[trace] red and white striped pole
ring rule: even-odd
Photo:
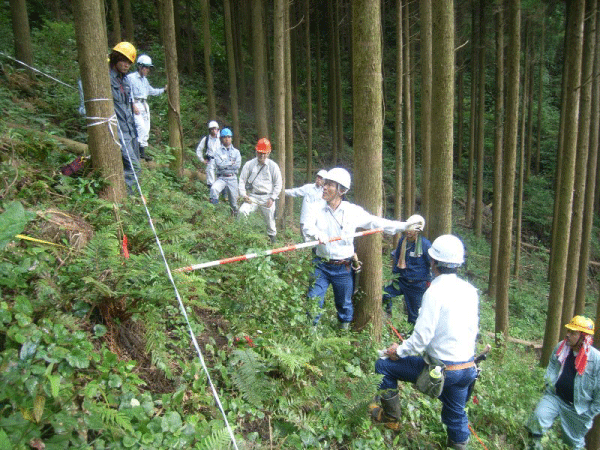
[[[304,248],[316,247],[320,242],[318,240],[267,250],[263,252],[247,254],[194,265],[180,268],[173,271],[176,272],[187,272],[239,261],[243,261],[255,258],[261,256],[266,256]],[[380,228],[376,228],[347,235],[335,237],[327,241],[327,243],[345,239],[369,235],[379,233],[384,230]]]

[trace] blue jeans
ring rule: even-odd
[[[465,410],[465,406],[468,399],[470,387],[476,379],[476,370],[474,366],[466,369],[454,371],[446,371],[444,387],[439,399],[443,403],[441,414],[442,422],[446,425],[448,438],[455,443],[461,443],[467,441],[470,435],[468,427],[468,420]],[[384,376],[379,388],[383,390],[390,389],[397,389],[398,380],[414,383],[426,364],[421,356],[409,356],[393,361],[389,359],[378,359],[375,365],[376,372]],[[443,361],[446,365],[459,364],[462,362],[453,362]]]
[[[325,295],[330,283],[333,287],[333,290],[338,319],[341,322],[351,322],[353,318],[353,305],[352,301],[353,289],[353,276],[350,266],[341,265],[327,264],[320,258],[316,258],[312,261],[315,263],[314,282],[307,294],[309,301],[315,298],[320,298],[318,307],[323,308]],[[315,325],[320,317],[320,313],[314,320]]]
[[[421,304],[424,293],[427,288],[427,282],[425,281],[411,283],[405,278],[400,277],[384,288],[385,293],[382,300],[387,309],[391,314],[392,304],[392,299],[397,296],[404,295],[404,299],[406,306],[408,318],[407,319],[409,323],[415,324]]]

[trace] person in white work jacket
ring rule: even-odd
[[[585,436],[592,426],[595,418],[600,412],[600,352],[592,346],[595,328],[592,320],[583,316],[576,316],[565,326],[567,330],[565,339],[556,346],[550,359],[545,375],[546,389],[527,425],[532,438],[530,449],[543,449],[541,441],[543,434],[551,427],[555,420],[559,417],[562,430],[562,439],[570,448],[581,449],[585,448]]]
[[[206,165],[206,183],[209,190],[216,179],[214,163],[214,154],[221,146],[219,129],[220,128],[216,120],[211,120],[208,124],[209,133],[201,138],[196,149],[196,155],[202,163]]]
[[[153,66],[151,58],[144,53],[137,58],[137,71],[127,75],[132,89],[134,118],[138,136],[140,157],[148,161],[152,160],[151,156],[145,153],[148,145],[150,126],[150,110],[147,101],[148,96],[157,96],[163,94],[167,88],[166,84],[164,88],[155,88],[150,85],[147,77],[150,71]]]
[[[234,216],[237,215],[238,209],[237,203],[238,199],[238,184],[237,175],[241,165],[241,156],[239,150],[232,145],[232,131],[228,128],[224,128],[220,134],[222,145],[214,154],[214,161],[217,179],[210,189],[210,202],[216,205],[219,201],[219,194],[227,187],[231,211]]]
[[[244,202],[239,210],[240,216],[246,217],[259,208],[267,225],[267,233],[272,244],[275,243],[277,233],[275,219],[276,200],[278,199],[282,189],[282,177],[280,169],[276,162],[269,158],[271,151],[271,144],[269,140],[265,138],[260,138],[255,148],[256,152],[256,157],[245,164],[242,169],[239,181],[239,195],[243,198]]]
[[[382,392],[380,398],[381,406],[374,404],[370,406],[373,417],[390,428],[397,429],[401,414],[398,390],[398,380],[414,383],[426,365],[422,355],[425,353],[445,364],[445,379],[442,394],[438,397],[442,403],[441,419],[446,426],[448,439],[447,447],[458,450],[466,450],[470,434],[465,406],[477,374],[474,358],[476,340],[479,328],[479,299],[477,290],[469,283],[459,278],[456,273],[458,269],[464,262],[464,247],[460,239],[452,235],[443,235],[435,239],[429,251],[434,278],[423,297],[420,311],[412,335],[401,344],[394,343],[385,351],[385,355],[376,362],[375,371],[384,376],[379,387]]]
[[[314,183],[310,183],[296,188],[285,189],[285,194],[291,197],[303,197],[302,206],[300,216],[300,229],[302,230],[311,206],[316,203],[324,203],[322,196],[323,193],[324,177],[328,172],[322,168],[317,174]],[[306,237],[303,232],[303,236],[306,242]]]
[[[310,209],[303,227],[303,233],[309,240],[319,240],[320,244],[316,248],[314,282],[308,292],[309,302],[319,298],[319,307],[323,309],[325,294],[330,284],[332,284],[339,327],[346,330],[353,319],[352,295],[355,290],[351,265],[354,252],[354,238],[350,238],[329,242],[333,238],[355,233],[357,228],[366,229],[383,228],[384,232],[392,235],[405,230],[409,223],[384,219],[369,213],[359,206],[343,200],[343,196],[351,188],[351,175],[343,168],[334,168],[326,173],[323,192],[324,203],[320,203]],[[320,314],[313,319],[315,326],[320,318]]]

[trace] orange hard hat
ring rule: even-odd
[[[580,315],[573,317],[569,323],[565,325],[566,328],[572,330],[582,332],[587,334],[594,335],[595,328],[593,320]]]
[[[271,145],[270,141],[266,138],[260,138],[255,148],[257,152],[264,153],[270,153],[271,151]]]

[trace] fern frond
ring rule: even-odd
[[[218,430],[213,430],[211,434],[207,436],[202,439],[195,445],[195,449],[202,450],[227,450],[231,448],[231,438],[228,431],[226,427],[224,427]]]
[[[268,378],[266,374],[268,369],[260,355],[251,349],[245,349],[243,350],[236,350],[233,355],[232,361],[235,366],[235,370],[231,375],[234,384],[241,394],[243,398],[257,408],[262,408],[262,404],[273,397],[275,393],[276,383]]]

